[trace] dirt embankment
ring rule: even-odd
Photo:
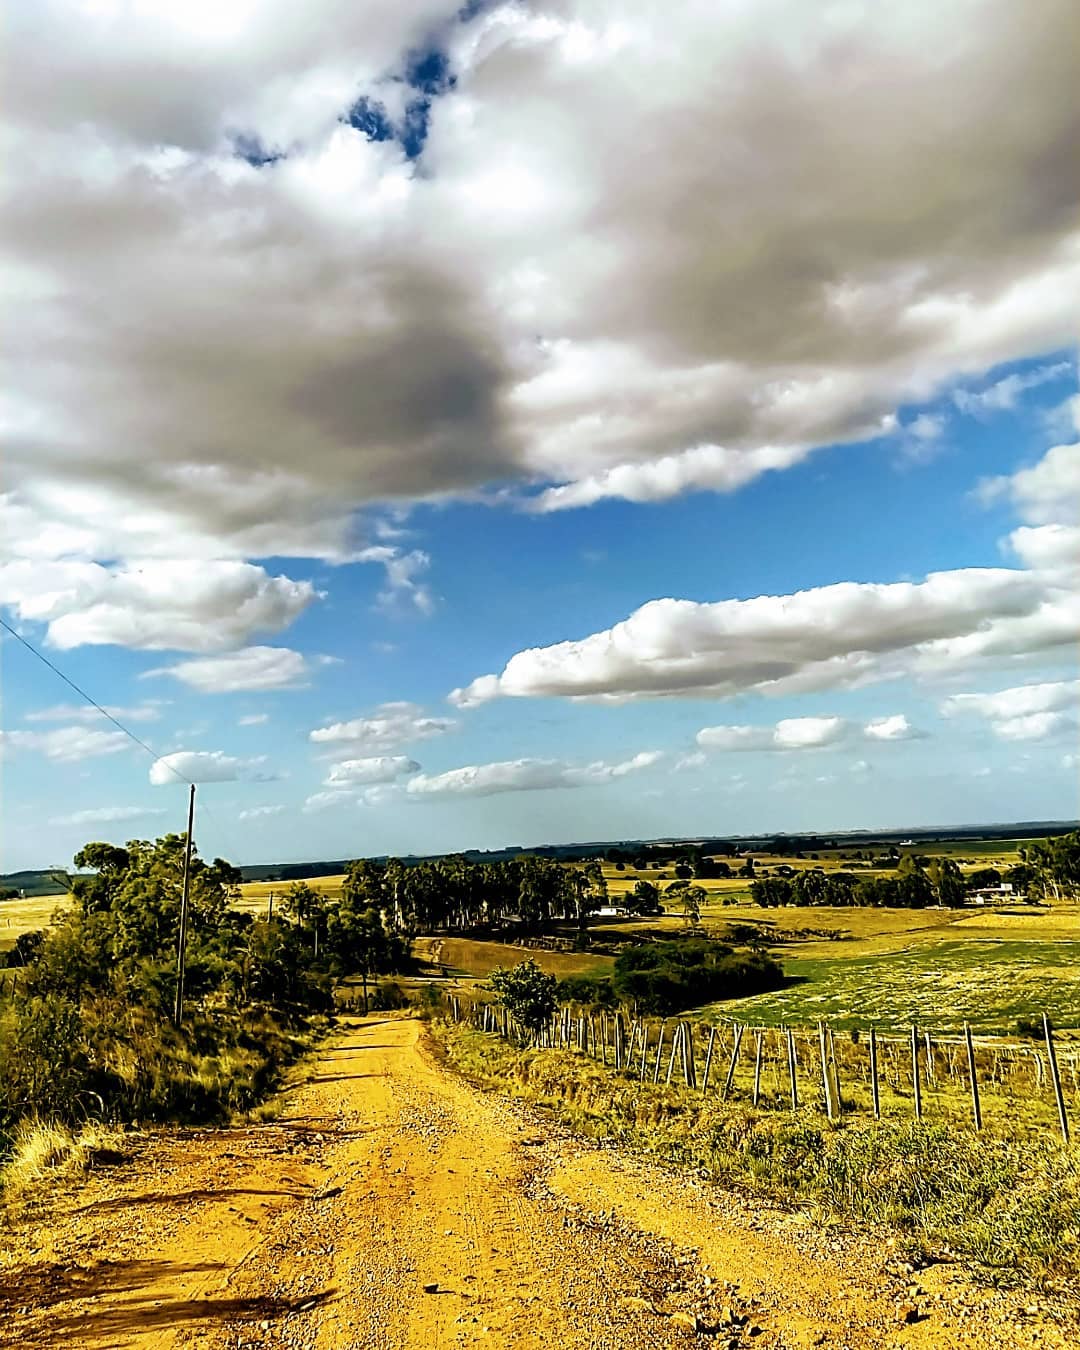
[[[287,1094],[280,1120],[257,1128],[162,1133],[141,1139],[129,1164],[98,1174],[3,1235],[0,1245],[0,1345],[96,1350],[130,1347],[292,1347],[296,1350],[426,1350],[430,1347],[570,1347],[593,1350],[700,1345],[783,1348],[1065,1347],[1077,1343],[1064,1311],[1036,1299],[977,1289],[955,1265],[912,1271],[885,1244],[813,1224],[807,1216],[760,1208],[609,1150],[582,1145],[475,1091],[437,1066],[425,1050],[419,1022],[374,1016],[353,1025],[315,1062],[308,1080]]]

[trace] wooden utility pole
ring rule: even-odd
[[[190,869],[193,839],[193,827],[195,792],[195,783],[190,784],[186,841],[185,846],[177,961],[177,979],[174,1012],[174,1024],[179,1030],[182,1020],[185,979],[185,962],[190,884]]]

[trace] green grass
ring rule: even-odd
[[[1019,1017],[1035,1017],[1046,1011],[1058,1028],[1080,1028],[1080,941],[1000,940],[974,938],[921,942],[904,950],[860,957],[783,956],[784,973],[800,981],[780,991],[714,1005],[725,1016],[761,1025],[812,1025],[824,1019],[839,1029],[904,1028],[913,1023],[940,1031],[959,1030],[965,1021],[980,1031],[1009,1031]]]

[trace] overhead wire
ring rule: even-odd
[[[163,765],[179,781],[188,786],[194,786],[194,780],[181,773],[167,758],[158,754],[154,749],[103,706],[0,616],[0,626],[49,669],[82,699],[96,710],[141,749],[150,755],[155,762]],[[213,822],[226,847],[232,848],[227,834],[217,817],[210,809],[205,797],[200,797],[201,809]]]

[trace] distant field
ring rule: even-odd
[[[275,909],[294,881],[283,882],[255,881],[241,884],[241,898],[236,907],[247,912],[262,913],[267,911],[270,896],[273,894]],[[306,884],[321,894],[335,896],[339,895],[345,878],[343,874],[335,876],[326,876],[306,879]]]
[[[960,1030],[965,1020],[980,1031],[1010,1031],[1018,1017],[1036,1018],[1045,1010],[1058,1028],[1080,1028],[1080,940],[1048,941],[1033,938],[991,939],[981,935],[953,938],[952,933],[938,941],[925,941],[901,950],[866,956],[783,956],[784,971],[799,982],[781,991],[715,1005],[712,1012],[763,1025],[812,1025],[823,1018],[839,1029],[881,1027],[900,1031],[914,1022],[937,1031]]]
[[[14,946],[19,936],[25,932],[35,931],[44,928],[57,910],[67,905],[71,896],[52,895],[0,902],[0,951],[5,951]]]
[[[493,942],[482,942],[453,938],[443,939],[421,938],[414,943],[414,950],[421,959],[445,966],[448,974],[482,978],[498,967],[511,967],[525,960],[533,960],[544,970],[559,977],[583,973],[605,973],[611,969],[614,961],[610,957],[578,953],[551,952]]]

